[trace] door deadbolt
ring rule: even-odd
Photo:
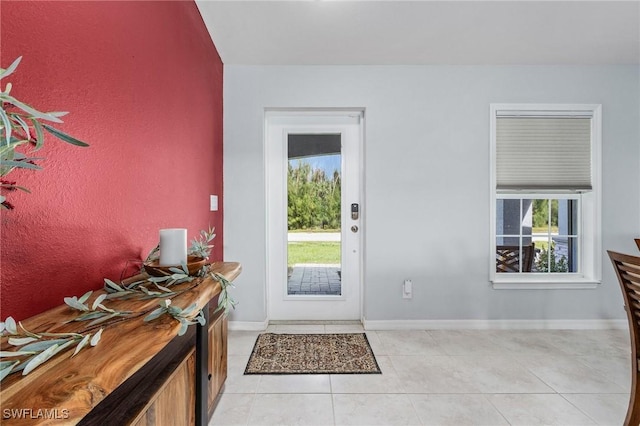
[[[352,227],[351,225],[351,230],[353,233],[357,233],[358,231],[358,226],[354,225]]]

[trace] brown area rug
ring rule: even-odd
[[[282,334],[267,333],[259,335],[245,370],[244,375],[253,374],[382,374],[366,337],[365,333],[328,334]]]

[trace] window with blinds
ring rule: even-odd
[[[580,116],[528,116],[516,115],[512,112],[498,112],[496,119],[496,189],[500,191],[519,190],[542,191],[588,191],[592,190],[591,171],[591,117]]]
[[[594,288],[601,278],[600,244],[600,221],[601,199],[600,191],[601,161],[601,106],[580,104],[491,104],[491,233],[490,272],[494,288]]]

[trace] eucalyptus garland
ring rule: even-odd
[[[17,323],[10,315],[4,322],[0,322],[0,336],[8,336],[8,345],[20,348],[13,351],[0,351],[0,382],[11,373],[22,372],[23,376],[28,374],[37,367],[50,359],[55,355],[75,345],[76,349],[71,357],[75,356],[88,344],[93,347],[97,345],[100,340],[103,329],[101,328],[95,333],[37,333],[31,332],[24,327],[21,322]]]
[[[111,280],[104,278],[104,293],[100,295],[89,306],[88,301],[94,291],[89,291],[80,297],[74,296],[64,298],[65,304],[70,308],[80,312],[77,316],[65,322],[90,321],[86,326],[90,328],[119,317],[126,320],[147,313],[144,321],[149,322],[166,314],[178,321],[181,326],[178,332],[179,336],[184,335],[190,325],[196,324],[205,325],[205,317],[202,310],[196,311],[197,304],[182,308],[171,304],[171,298],[190,290],[197,286],[207,274],[221,285],[216,312],[222,311],[226,316],[238,303],[230,297],[229,290],[235,286],[223,275],[209,270],[209,266],[205,265],[195,275],[190,275],[187,265],[183,263],[180,268],[172,267],[166,275],[158,277],[152,276],[129,283],[122,282],[118,284]],[[8,351],[0,351],[0,382],[9,375],[22,371],[22,375],[26,375],[59,353],[72,347],[76,348],[71,357],[75,356],[87,345],[94,347],[100,342],[103,328],[94,333],[36,333],[28,331],[22,324],[9,316],[0,325],[0,337],[8,337],[8,344],[19,349]],[[156,309],[141,313],[115,310],[104,305],[107,300],[124,300],[132,298],[140,300],[159,298],[164,298]],[[210,227],[207,231],[201,231],[200,238],[192,241],[190,254],[208,259],[213,245],[209,244],[215,236],[214,229]],[[172,286],[192,281],[194,285],[186,289],[174,290]],[[148,256],[147,261],[153,259],[157,254],[157,247]]]

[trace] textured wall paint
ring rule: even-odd
[[[601,103],[603,109],[602,196],[602,248],[631,253],[638,252],[632,240],[640,234],[640,128],[637,121],[640,114],[640,67],[626,66],[225,66],[225,90],[225,255],[243,263],[243,273],[236,281],[233,297],[241,302],[229,318],[233,321],[262,322],[266,317],[265,272],[268,253],[265,248],[264,119],[264,106],[292,108],[366,107],[363,220],[361,228],[364,238],[364,312],[367,320],[402,320],[621,319],[625,317],[619,285],[606,253],[602,253],[603,284],[594,290],[493,290],[489,282],[490,251],[489,246],[489,103]],[[404,278],[413,279],[413,299],[402,299],[401,285]]]
[[[66,2],[1,2],[1,65],[6,68],[18,55],[24,57],[17,73],[7,79],[15,86],[11,94],[39,109],[71,111],[61,129],[90,143],[90,148],[77,148],[49,137],[42,152],[44,170],[36,172],[15,171],[7,177],[29,187],[33,194],[13,193],[9,197],[16,210],[2,212],[1,239],[1,316],[21,319],[62,303],[63,296],[80,295],[87,290],[101,288],[103,277],[118,279],[128,259],[141,259],[157,244],[159,228],[188,227],[190,239],[210,224],[217,229],[213,259],[222,259],[222,203],[218,212],[209,212],[209,194],[222,195],[222,63],[193,1]]]

